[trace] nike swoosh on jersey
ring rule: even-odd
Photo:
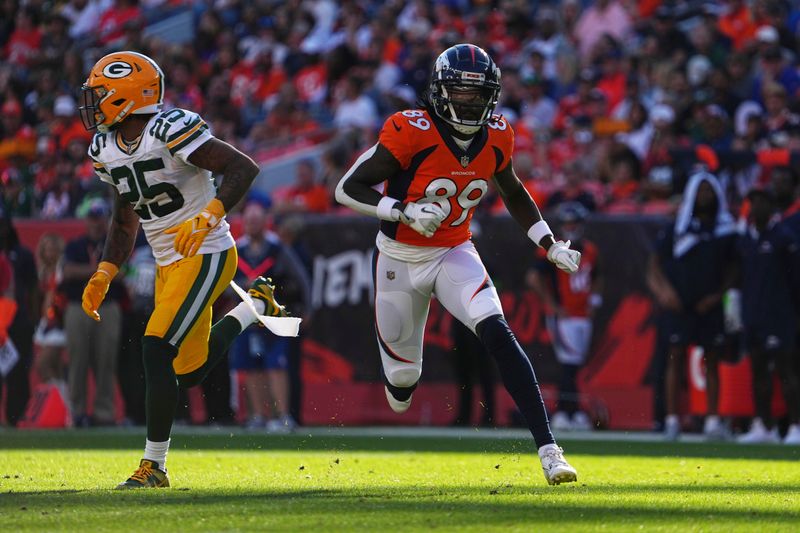
[[[392,119],[392,123],[395,129],[399,132],[401,130],[401,126],[400,128]]]

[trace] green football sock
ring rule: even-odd
[[[239,321],[230,316],[225,316],[215,324],[211,328],[209,339],[207,360],[203,365],[191,372],[178,376],[178,382],[182,388],[188,388],[200,384],[216,365],[227,356],[228,350],[235,339],[242,331],[242,327]]]
[[[162,338],[153,336],[145,336],[142,340],[143,360],[146,385],[145,403],[146,413],[147,439],[156,442],[163,442],[169,439],[175,411],[178,399],[178,386],[172,362],[177,354],[177,349]]]

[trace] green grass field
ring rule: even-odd
[[[800,449],[785,447],[744,447],[731,444],[663,443],[561,440],[568,458],[579,471],[578,484],[547,486],[530,442],[516,439],[328,436],[321,432],[281,437],[240,434],[175,435],[168,462],[172,485],[171,489],[122,492],[108,490],[132,472],[140,457],[143,436],[132,432],[83,432],[41,433],[1,431],[0,436],[0,530],[78,531],[127,530],[172,531],[416,531],[434,529],[448,531],[583,531],[587,530],[756,531],[800,531]]]

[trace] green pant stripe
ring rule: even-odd
[[[190,288],[185,299],[179,308],[170,326],[164,336],[165,339],[172,344],[175,345],[171,340],[178,330],[185,319],[191,307],[202,287],[207,277],[211,263],[211,255],[205,254],[203,258],[198,276]]]
[[[186,320],[183,325],[178,331],[175,345],[179,345],[195,324],[210,301],[212,295],[223,274],[229,251],[229,249],[219,253],[207,254],[212,256],[209,276],[210,282],[207,286],[205,284],[198,294],[197,299],[187,315],[188,323]]]

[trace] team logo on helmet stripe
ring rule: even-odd
[[[103,75],[109,78],[116,79],[125,77],[129,75],[133,72],[133,67],[129,63],[122,61],[115,61],[110,63],[103,68]]]

